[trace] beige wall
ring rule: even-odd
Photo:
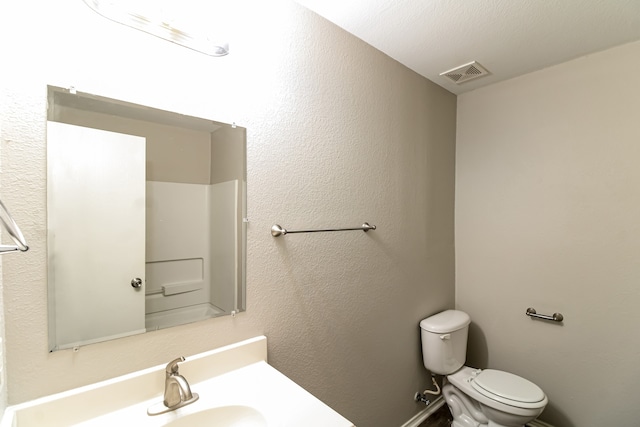
[[[5,351],[5,324],[4,311],[0,309],[0,353],[0,414],[4,413],[4,411],[7,405],[7,391]],[[4,307],[2,275],[2,258],[0,258],[0,308]],[[2,97],[0,97],[0,117],[2,119],[5,106],[5,104]],[[6,231],[2,230],[0,233],[3,242],[6,240]],[[0,141],[2,140],[2,121],[0,118]],[[0,185],[0,196],[4,190]],[[0,76],[0,87],[2,87],[3,82]],[[0,165],[0,175],[2,171],[1,164]],[[0,11],[2,8],[0,5]]]
[[[211,148],[211,163],[210,183],[214,184],[233,180],[237,180],[241,183],[246,181],[244,170],[245,169],[239,166],[246,164],[246,154],[245,150],[246,130],[240,127],[222,126],[210,134]]]
[[[211,132],[201,131],[113,115],[100,113],[60,106],[55,107],[55,121],[59,121],[64,123],[139,136],[146,138],[146,180],[151,181],[176,182],[182,183],[209,184],[211,172]]]
[[[481,367],[495,367],[523,375],[543,387],[551,402],[541,418],[561,427],[637,426],[640,415],[636,390],[640,377],[640,336],[638,332],[640,297],[640,81],[631,77],[640,74],[640,43],[632,43],[459,96],[456,171],[456,306],[469,313],[473,321],[469,362]],[[566,318],[562,326],[531,320],[523,314],[530,305],[541,313],[561,312]]]
[[[455,97],[305,9],[287,1],[232,2],[243,14],[220,17],[232,21],[231,56],[214,59],[103,19],[77,0],[25,2],[16,0],[6,5],[10,17],[3,25],[4,54],[1,59],[6,77],[2,95],[9,107],[3,117],[0,188],[31,246],[30,252],[4,257],[2,281],[5,305],[9,402],[15,403],[161,363],[260,334],[267,334],[270,363],[361,427],[399,425],[423,408],[411,401],[414,392],[429,385],[421,360],[418,323],[423,317],[454,305],[453,213],[455,121]],[[248,208],[247,313],[89,346],[73,351],[47,353],[46,298],[45,124],[47,84],[64,87],[73,85],[80,91],[246,126],[248,146]],[[275,240],[269,233],[274,222],[290,228],[353,226],[365,221],[379,226],[377,231],[291,235]]]

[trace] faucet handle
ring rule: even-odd
[[[181,356],[181,357],[178,358],[168,363],[166,367],[166,372],[167,376],[171,375],[178,374],[179,366],[178,368],[178,363],[181,362],[185,361],[185,358]]]

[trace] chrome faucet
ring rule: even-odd
[[[166,373],[164,399],[164,405],[170,409],[176,409],[180,407],[194,402],[200,397],[196,394],[192,394],[189,384],[183,376],[179,374],[178,363],[184,361],[185,357],[180,357],[170,362],[166,367]]]
[[[187,381],[179,372],[178,363],[184,361],[185,357],[180,357],[167,364],[166,368],[165,387],[163,405],[157,404],[148,409],[148,415],[157,415],[171,411],[195,402],[200,396],[196,393],[193,394]]]

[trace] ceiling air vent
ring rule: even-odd
[[[477,62],[473,61],[473,62],[463,65],[442,73],[439,75],[450,79],[453,83],[459,84],[475,79],[485,76],[490,74],[489,71]]]

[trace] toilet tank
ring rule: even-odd
[[[466,358],[468,331],[470,320],[469,314],[458,310],[446,310],[420,321],[423,360],[425,367],[434,374],[447,375],[457,371],[464,365]]]

